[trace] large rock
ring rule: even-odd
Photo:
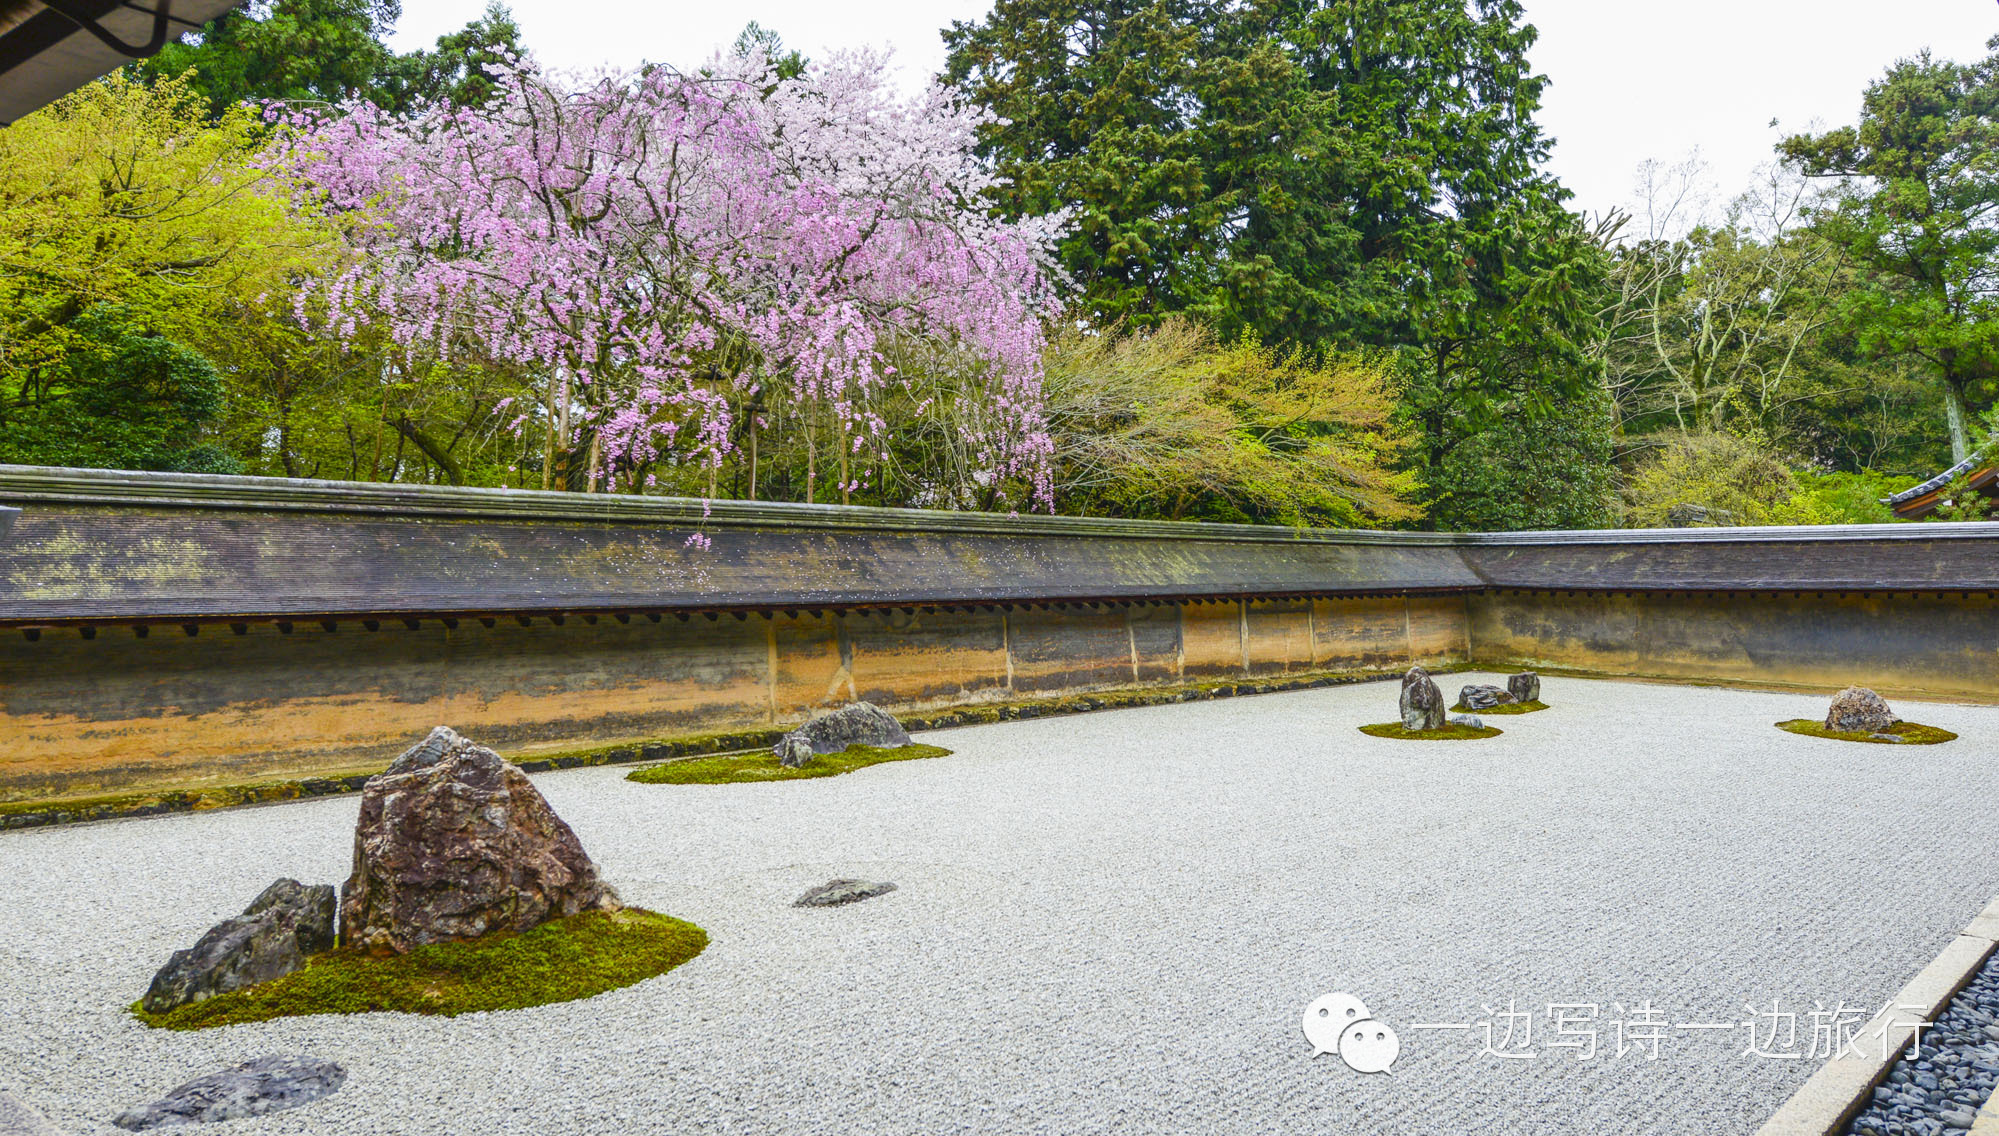
[[[1399,702],[1401,718],[1406,729],[1417,731],[1442,728],[1446,723],[1447,709],[1441,692],[1429,675],[1422,667],[1416,666],[1409,669],[1403,678]]]
[[[291,879],[279,879],[264,890],[241,915],[226,919],[211,928],[192,947],[175,952],[156,974],[141,1003],[148,1012],[158,1013],[286,975],[302,967],[308,956],[331,949],[335,942],[335,893],[330,885],[307,886]]]
[[[835,711],[816,716],[781,738],[773,748],[782,765],[795,767],[807,764],[815,755],[841,752],[853,745],[892,748],[910,745],[910,737],[895,717],[868,702],[857,701]]]
[[[1507,690],[1487,683],[1463,686],[1460,693],[1460,704],[1469,710],[1476,711],[1490,710],[1497,706],[1511,704],[1516,701],[1515,696]]]
[[[1833,699],[1824,721],[1825,726],[1829,731],[1878,733],[1900,722],[1882,698],[1870,688],[1849,687],[1839,692]]]
[[[0,1091],[0,1136],[60,1136],[59,1132],[37,1111],[4,1091]],[[0,535],[4,535],[4,528],[0,528]]]
[[[353,872],[341,891],[342,941],[378,952],[401,953],[423,944],[475,938],[498,931],[524,931],[549,920],[595,909],[616,910],[621,905],[575,837],[521,770],[501,757],[441,726],[364,787],[355,838]]]
[[[1507,681],[1507,690],[1518,703],[1538,701],[1541,695],[1541,684],[1537,673],[1529,671],[1510,675]]]
[[[347,1077],[343,1068],[335,1062],[303,1056],[273,1056],[256,1059],[185,1083],[148,1107],[131,1109],[115,1118],[116,1126],[130,1131],[247,1118],[294,1108],[317,1101],[339,1089]]]

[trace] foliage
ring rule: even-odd
[[[901,383],[889,356],[905,342],[947,345],[967,361],[981,414],[963,421],[988,480],[1025,476],[1034,499],[1048,501],[1040,391],[1041,321],[1053,312],[1041,225],[994,222],[975,203],[993,180],[969,150],[981,118],[934,88],[910,101],[890,93],[881,59],[859,55],[787,79],[761,54],[725,58],[693,77],[660,66],[571,86],[525,66],[505,72],[499,96],[477,112],[431,107],[401,119],[359,102],[313,123],[292,153],[293,169],[335,209],[364,215],[374,224],[355,229],[362,256],[312,294],[342,333],[375,319],[402,349],[449,360],[466,353],[507,366],[547,368],[537,407],[523,408],[544,430],[544,485],[570,483],[558,462],[587,439],[586,482],[640,491],[663,469],[698,464],[714,478],[726,460],[755,461],[758,430],[773,425],[807,439],[806,500],[832,475],[844,499],[866,482],[855,456],[880,451],[885,423],[879,407]]]
[[[227,473],[238,471],[234,459],[205,435],[220,414],[223,401],[222,378],[205,358],[176,342],[129,322],[129,314],[113,305],[96,305],[66,327],[71,345],[58,364],[41,370],[38,396],[0,421],[0,462],[37,465]]]
[[[1079,306],[1098,326],[1150,327],[1176,312],[1201,317],[1221,334],[1316,352],[1367,347],[1399,351],[1424,468],[1509,417],[1531,428],[1592,391],[1601,380],[1591,349],[1607,264],[1603,248],[1561,204],[1566,194],[1538,168],[1548,148],[1534,119],[1544,82],[1525,62],[1535,35],[1512,0],[1373,0],[1363,3],[1281,0],[1244,6],[1216,0],[1002,0],[984,22],[952,25],[948,75],[996,117],[980,140],[1005,179],[989,191],[997,211],[1016,219],[1065,209],[1074,220],[1058,251],[1082,291]],[[1592,442],[1574,450],[1577,461],[1606,450]],[[1610,476],[1602,460],[1590,482]]]
[[[1056,339],[1048,359],[1046,383],[1058,506],[1064,511],[1103,515],[1343,526],[1410,520],[1418,516],[1413,475],[1395,468],[1409,441],[1396,422],[1391,369],[1379,355],[1357,353],[1310,359],[1299,348],[1281,351],[1248,338],[1226,347],[1185,318],[1169,318],[1153,330],[1108,335],[1072,330]]]
[[[1724,526],[1814,524],[1829,520],[1810,497],[1802,493],[1787,464],[1765,447],[1745,437],[1723,433],[1680,436],[1667,441],[1633,471],[1626,488],[1629,523],[1641,527],[1664,527],[1676,524],[1671,512],[1676,506],[1691,505],[1707,509],[1706,523]]]
[[[1868,732],[1830,730],[1821,720],[1797,719],[1776,723],[1779,728],[1792,733],[1843,741],[1877,744],[1937,744],[1957,739],[1958,735],[1948,730],[1907,722],[1900,722],[1878,732],[1898,738],[1898,742],[1875,736]]]
[[[135,78],[149,83],[182,76],[206,100],[211,114],[218,117],[244,102],[336,103],[359,98],[391,110],[406,110],[431,100],[442,100],[458,106],[482,106],[493,93],[498,70],[520,54],[519,29],[508,10],[497,2],[459,31],[440,37],[434,49],[397,56],[383,41],[401,13],[401,0],[259,0],[226,12],[204,25],[198,35],[168,45],[157,54],[128,68]]]
[[[1452,723],[1435,729],[1421,730],[1411,730],[1404,723],[1398,722],[1359,726],[1361,732],[1370,736],[1403,740],[1476,740],[1498,736],[1504,732],[1496,727],[1474,727]]]
[[[1808,174],[1836,182],[1836,204],[1819,212],[1816,226],[1846,251],[1865,273],[1865,281],[1842,303],[1841,316],[1864,350],[1874,357],[1912,356],[1923,361],[1941,384],[1949,421],[1954,460],[1963,460],[1971,448],[1967,427],[1973,401],[1991,396],[1999,379],[1999,37],[1994,37],[1985,60],[1965,65],[1935,60],[1926,53],[1898,62],[1867,88],[1858,125],[1787,138],[1781,151]]]
[[[1432,503],[1430,517],[1435,529],[1455,531],[1503,531],[1605,528],[1615,520],[1617,472],[1611,462],[1611,419],[1608,396],[1595,391],[1555,405],[1539,416],[1509,408],[1499,411],[1495,423],[1460,442],[1427,470]]]
[[[839,753],[818,755],[805,766],[785,767],[772,752],[684,759],[632,770],[626,780],[648,784],[728,784],[818,778],[837,775],[884,762],[947,756],[952,752],[937,746],[914,744],[889,748],[854,745]]]
[[[305,1015],[394,1012],[444,1016],[523,1008],[585,998],[654,978],[697,956],[708,944],[707,932],[690,923],[634,907],[614,912],[592,911],[548,922],[523,933],[496,933],[478,939],[421,946],[406,954],[381,957],[348,946],[308,959],[305,967],[286,976],[153,1015],[134,1004],[132,1014],[149,1026],[188,1030]]]
[[[1910,479],[1863,469],[1856,472],[1829,472],[1807,469],[1793,472],[1792,476],[1798,487],[1797,501],[1805,515],[1813,516],[1821,523],[1844,524],[1893,523],[1896,519],[1892,509],[1883,503],[1883,499],[1908,487]]]
[[[215,371],[204,360],[218,341],[217,314],[265,295],[286,295],[295,276],[324,266],[334,241],[331,227],[299,209],[259,165],[261,126],[243,109],[208,122],[199,99],[179,80],[148,87],[116,77],[84,88],[0,132],[0,436],[14,459],[162,468],[230,469],[233,465],[202,446],[222,409]]]

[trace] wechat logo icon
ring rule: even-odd
[[[1314,1048],[1314,1058],[1325,1053],[1337,1053],[1350,1068],[1362,1073],[1387,1073],[1399,1054],[1399,1039],[1393,1029],[1373,1016],[1360,999],[1346,992],[1333,992],[1316,999],[1305,1008],[1302,1021],[1303,1032]]]

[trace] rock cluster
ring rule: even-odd
[[[1885,1082],[1874,1090],[1870,1104],[1855,1117],[1845,1131],[1856,1136],[1914,1136],[1970,1129],[1981,1104],[1999,1087],[1999,954],[1994,955],[1924,1031],[1917,1056],[1903,1055],[1890,1070]]]
[[[142,1000],[143,1009],[156,1014],[291,973],[303,966],[307,957],[335,946],[335,898],[331,885],[307,886],[290,879],[279,879],[263,891],[241,915],[224,920],[210,929],[192,947],[175,952],[156,974]]]
[[[1848,687],[1833,697],[1824,721],[1825,728],[1831,731],[1876,733],[1898,724],[1900,720],[1877,693],[1868,688]]]
[[[1516,697],[1507,690],[1489,684],[1475,684],[1462,687],[1460,694],[1460,704],[1471,711],[1489,710],[1501,705],[1513,704],[1517,701]]]
[[[793,907],[821,907],[842,905],[874,897],[896,890],[897,885],[891,882],[870,882],[842,878],[811,888],[794,901]]]
[[[1405,728],[1415,732],[1445,727],[1447,711],[1441,692],[1426,670],[1420,666],[1413,666],[1403,676],[1399,703],[1400,715]]]
[[[122,1112],[113,1122],[119,1127],[131,1131],[253,1117],[310,1104],[338,1090],[347,1078],[344,1069],[335,1062],[304,1056],[275,1056],[259,1058],[185,1083],[151,1105]]]
[[[441,726],[365,786],[356,831],[352,874],[341,891],[342,942],[376,951],[400,953],[428,943],[476,938],[497,931],[524,931],[549,920],[595,909],[616,910],[621,905],[575,837],[521,770],[494,753]]]
[[[780,739],[772,749],[783,766],[798,767],[807,764],[817,755],[841,752],[853,745],[892,748],[909,745],[911,740],[906,731],[894,716],[866,701],[857,701],[835,711],[815,716]]]

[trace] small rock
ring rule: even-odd
[[[841,752],[853,745],[894,748],[911,744],[911,738],[896,718],[870,703],[857,701],[835,711],[815,716],[780,739],[774,749],[781,763],[793,767],[805,764],[814,755]]]
[[[823,907],[841,905],[874,897],[896,890],[897,885],[891,882],[869,882],[852,879],[836,879],[807,890],[793,903],[793,907]]]
[[[341,891],[342,941],[380,952],[401,953],[429,943],[475,938],[496,931],[525,931],[550,920],[591,910],[617,910],[621,905],[573,833],[519,768],[445,727],[439,727],[364,787],[356,829],[353,872]]]
[[[1517,698],[1509,691],[1493,685],[1485,684],[1475,684],[1461,687],[1459,703],[1472,711],[1489,710],[1501,705],[1514,704]]]
[[[794,768],[801,767],[811,762],[816,756],[809,742],[799,735],[786,733],[774,746],[774,752],[782,766]]]
[[[1507,681],[1507,688],[1517,702],[1524,703],[1540,700],[1541,692],[1541,684],[1537,673],[1529,671],[1510,675]]]
[[[1976,1119],[1975,1113],[1966,1109],[1944,1110],[1940,1115],[1945,1126],[1954,1129],[1967,1129],[1971,1128]]]
[[[304,1056],[273,1056],[260,1058],[185,1083],[147,1107],[129,1110],[115,1118],[116,1126],[130,1131],[252,1117],[298,1107],[318,1100],[338,1090],[347,1078],[344,1069],[335,1062]]]
[[[1448,719],[1448,724],[1475,729],[1483,729],[1484,725],[1481,719],[1475,716],[1452,714]]]
[[[1872,740],[1881,742],[1901,744],[1907,740],[1900,736],[1886,733],[1872,733],[1867,736]]]
[[[190,948],[175,952],[155,975],[141,1003],[148,1012],[157,1013],[287,975],[303,966],[307,957],[334,947],[335,897],[331,885],[306,886],[292,879],[279,879],[264,890],[240,916],[229,918],[211,928]]]
[[[1876,733],[1898,724],[1900,720],[1877,693],[1867,688],[1849,687],[1839,692],[1833,699],[1824,720],[1825,727],[1831,731]]]
[[[1415,665],[1406,672],[1402,682],[1399,704],[1401,718],[1405,728],[1414,731],[1442,728],[1445,724],[1447,711],[1441,692],[1424,668]]]

